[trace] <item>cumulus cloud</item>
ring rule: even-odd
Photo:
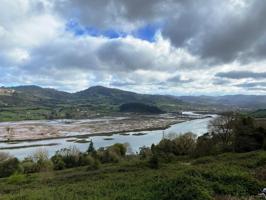
[[[164,1],[154,0],[143,1],[139,0],[74,0],[2,0],[0,10],[0,85],[29,84],[36,84],[47,87],[54,87],[61,90],[74,91],[81,90],[93,85],[99,85],[112,86],[141,92],[179,94],[234,93],[258,92],[247,88],[265,87],[261,84],[242,82],[248,79],[265,79],[266,75],[264,71],[266,44],[266,25],[265,16],[266,2],[259,0],[250,1],[246,0],[228,0],[224,1],[208,0],[204,1],[185,0],[168,0]],[[79,26],[71,26],[72,21]],[[253,87],[243,84],[254,84]],[[154,30],[148,30],[152,26]]]

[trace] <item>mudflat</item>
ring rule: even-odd
[[[38,140],[55,138],[59,138],[75,136],[104,134],[113,133],[120,133],[134,131],[151,130],[160,129],[164,129],[170,126],[170,125],[185,121],[185,120],[177,117],[166,115],[139,116],[135,116],[119,117],[110,117],[90,119],[74,120],[48,120],[30,121],[10,122],[6,122],[0,123],[0,141],[15,141],[34,140]]]

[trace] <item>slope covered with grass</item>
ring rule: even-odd
[[[103,165],[100,169],[91,171],[84,167],[69,169],[61,171],[45,172],[36,174],[24,175],[14,175],[8,178],[1,179],[0,184],[0,199],[60,199],[65,200],[84,199],[93,200],[97,199],[106,200],[124,200],[128,199],[141,200],[164,200],[178,199],[187,200],[192,199],[197,200],[218,199],[220,200],[233,198],[236,199],[247,199],[257,194],[266,184],[266,151],[257,151],[243,154],[231,153],[223,154],[216,156],[203,157],[196,159],[192,159],[185,157],[179,157],[169,163],[163,163],[158,170],[149,168],[146,162],[138,159],[127,159],[120,163]]]

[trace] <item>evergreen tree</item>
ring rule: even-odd
[[[94,145],[92,141],[91,141],[87,151],[89,153],[94,153],[95,151]]]

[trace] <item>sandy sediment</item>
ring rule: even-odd
[[[164,129],[175,123],[183,122],[184,120],[177,117],[161,116],[132,116],[128,117],[122,117],[104,118],[85,120],[65,120],[43,121],[28,121],[18,122],[0,123],[0,141],[14,141],[35,140],[39,140],[55,138],[59,138],[84,135],[92,135],[114,133],[121,133],[125,132],[147,130],[160,129]]]

